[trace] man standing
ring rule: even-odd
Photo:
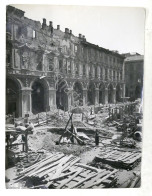
[[[99,136],[97,131],[96,129],[95,138],[95,143],[97,147],[99,144]]]

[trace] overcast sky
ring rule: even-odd
[[[57,25],[60,25],[61,30],[63,31],[67,28],[71,29],[73,34],[76,36],[80,33],[86,37],[87,41],[100,46],[107,49],[112,50],[117,50],[121,53],[136,52],[144,55],[144,36],[145,14],[144,9],[140,8],[126,8],[104,7],[74,6],[66,6],[36,5],[12,5],[15,7],[25,11],[25,16],[31,19],[36,20],[42,22],[42,18],[46,18],[48,25],[51,20],[55,29]]]

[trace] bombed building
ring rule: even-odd
[[[80,34],[78,36],[74,36],[71,29],[65,28],[65,32],[61,32],[59,24],[56,29],[51,20],[47,26],[46,19],[43,19],[43,23],[29,19],[24,16],[24,11],[15,8],[11,6],[7,6],[6,39],[6,114],[15,114],[15,117],[23,116],[27,113],[33,113],[34,114],[48,110],[52,108],[58,108],[66,111],[71,107],[77,105],[95,105],[113,103],[119,102],[125,94],[124,71],[124,56],[120,55],[117,51],[111,51],[88,42],[87,41],[84,35]]]
[[[141,97],[143,82],[143,56],[136,53],[135,55],[125,54],[119,54],[118,51],[111,51],[89,42],[86,37],[82,34],[75,36],[71,29],[65,28],[64,32],[61,30],[60,25],[54,26],[52,21],[47,21],[44,17],[41,23],[27,18],[24,11],[11,6],[7,6],[6,14],[6,89],[5,144],[5,184],[7,189],[19,188],[28,189],[72,189],[137,188],[141,187],[142,130],[143,117],[142,102]],[[55,10],[52,5],[48,8],[40,6],[37,11],[36,6],[32,7],[28,5],[27,11],[32,10],[32,17],[40,13],[40,10],[46,11],[46,15]],[[120,24],[116,33],[121,32],[122,27],[120,21],[114,19],[115,24]],[[108,18],[111,10],[107,12],[103,21]],[[71,14],[74,16],[75,11],[78,13],[75,6]],[[114,15],[119,12],[114,7]],[[85,10],[89,13],[90,8],[86,7]],[[93,30],[90,20],[86,18]],[[118,41],[126,47],[125,42]],[[91,8],[94,14],[97,9]],[[19,5],[13,5],[17,7],[23,7]],[[57,7],[57,19],[59,10]],[[124,16],[120,10],[120,16]],[[82,7],[79,8],[83,14]],[[97,36],[95,32],[92,36]],[[126,40],[128,35],[124,35]],[[97,10],[101,13],[101,9]],[[129,30],[131,29],[125,24]]]
[[[132,54],[128,53],[129,54],[125,54],[125,58],[126,57],[124,62],[125,66],[124,65],[125,75],[125,83],[126,85],[125,96],[131,98],[129,99],[133,101],[135,100],[142,97],[143,83],[143,70],[144,56],[137,53]]]

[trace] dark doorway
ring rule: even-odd
[[[94,105],[95,103],[95,85],[92,83],[90,83],[88,87],[88,105]]]
[[[120,85],[117,85],[116,88],[116,102],[120,102],[121,100],[121,90]]]
[[[7,116],[8,114],[15,115],[13,116],[17,118],[18,116],[19,118],[19,87],[17,83],[12,79],[7,79],[6,82],[6,112]]]
[[[136,87],[135,92],[135,99],[141,98],[142,96],[142,89],[141,85],[138,84]]]
[[[73,91],[73,97],[74,105],[78,105],[82,106],[83,104],[83,91],[81,83],[77,82],[74,84]]]
[[[67,89],[67,85],[65,81],[59,81],[56,87],[57,91],[56,92],[56,100],[57,108],[63,110],[67,111],[68,109],[68,100]]]
[[[112,103],[113,101],[113,86],[110,84],[108,88],[108,103]]]
[[[105,93],[105,89],[103,84],[100,84],[99,89],[99,103],[105,104],[104,103],[104,99]]]
[[[45,105],[46,105],[45,102],[45,94],[43,84],[38,81],[35,81],[32,86],[32,110],[33,114],[38,114],[36,113],[44,112],[46,110]]]

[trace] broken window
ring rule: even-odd
[[[113,71],[113,78],[115,81],[115,71]]]
[[[6,60],[7,66],[10,66],[11,62],[11,50],[9,48],[6,52]]]
[[[95,67],[95,77],[97,77],[97,67]]]
[[[23,69],[28,69],[29,68],[29,64],[30,60],[29,52],[25,50],[22,50],[21,62],[22,68]]]
[[[53,71],[54,69],[54,61],[53,57],[51,58],[49,58],[48,61],[49,66],[48,67],[49,71]]]
[[[85,65],[83,63],[83,75],[86,75]]]
[[[26,26],[25,26],[21,25],[23,26],[18,26],[16,33],[17,37],[21,37],[19,36],[23,35],[26,37],[27,37],[27,30]]]
[[[79,66],[77,62],[75,68],[75,72],[78,76],[79,72]]]
[[[33,38],[36,38],[36,32],[37,31],[33,30]]]
[[[41,53],[37,53],[37,65],[36,69],[40,71],[42,71],[42,67],[43,55]]]
[[[67,61],[67,67],[68,73],[71,73],[71,63],[68,59]]]
[[[77,52],[77,46],[75,44],[75,52]]]
[[[105,78],[107,81],[108,77],[108,73],[106,68],[105,70]]]
[[[63,72],[62,71],[63,65],[63,62],[60,58],[59,63],[59,71]]]
[[[11,34],[11,25],[12,24],[8,23],[6,25],[6,32]]]
[[[102,78],[102,68],[100,68],[100,78]]]

